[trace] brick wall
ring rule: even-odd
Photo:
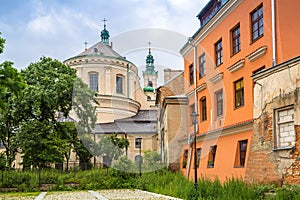
[[[295,162],[288,168],[284,177],[283,178],[283,183],[288,184],[300,184],[300,156],[299,158],[300,150],[300,126],[298,125],[295,126],[296,138],[296,143],[295,148],[292,153],[291,156],[292,159],[295,159]]]
[[[250,183],[272,183],[280,185],[283,184],[300,184],[300,125],[294,125],[294,120],[298,115],[297,111],[298,105],[297,96],[295,91],[278,96],[268,100],[263,110],[263,114],[254,120],[253,132],[245,177],[245,182]],[[286,107],[286,106],[294,105],[290,107]]]
[[[264,112],[261,118],[254,120],[253,131],[248,159],[247,167],[245,177],[245,182],[250,183],[272,183],[276,184],[281,185],[282,179],[276,168],[276,159],[272,153],[273,146],[272,125],[272,113]]]

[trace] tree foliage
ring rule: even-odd
[[[103,156],[106,157],[107,164],[106,162],[105,165],[110,167],[113,160],[117,160],[119,156],[120,156],[124,153],[124,149],[128,147],[129,146],[129,142],[127,138],[119,137],[118,138],[117,134],[112,134],[114,135],[105,135],[101,136],[99,141],[98,144],[98,149],[95,153],[99,156]]]
[[[62,162],[69,151],[68,145],[74,145],[79,143],[74,140],[78,139],[77,135],[68,127],[59,120],[59,114],[63,114],[62,118],[69,118],[72,107],[77,115],[75,116],[77,123],[81,125],[78,127],[81,132],[90,133],[92,128],[91,127],[95,122],[95,107],[89,103],[94,99],[94,93],[90,91],[86,85],[76,75],[76,70],[71,68],[56,60],[50,58],[42,57],[39,62],[30,64],[26,69],[22,70],[22,76],[27,86],[22,93],[22,97],[18,105],[19,112],[23,121],[18,138],[23,155],[24,164],[37,166],[40,163],[48,164],[46,163]],[[75,89],[75,98],[73,98],[74,84],[81,87]]]
[[[15,157],[15,154],[17,150],[16,137],[16,133],[20,119],[15,109],[18,100],[20,96],[21,91],[24,89],[25,85],[21,78],[20,74],[13,66],[13,62],[6,61],[0,64],[0,124],[0,141],[4,144],[6,151],[5,150],[7,165],[10,168],[13,161]],[[4,45],[5,41],[4,39],[0,37],[0,53],[3,52]]]
[[[2,34],[0,31],[0,54],[3,53],[5,41],[5,39],[1,37],[1,33]]]
[[[159,155],[156,151],[152,151],[148,150],[144,152],[144,156],[143,156],[146,163],[150,165],[152,165],[160,161],[161,159],[160,153]]]

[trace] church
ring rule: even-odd
[[[128,139],[130,144],[126,152],[127,157],[133,161],[139,160],[145,150],[157,150],[159,145],[157,126],[157,110],[155,106],[155,94],[154,90],[157,86],[157,82],[158,72],[154,70],[154,59],[150,47],[146,60],[146,69],[143,73],[144,83],[144,88],[141,87],[138,72],[138,67],[132,62],[128,60],[113,49],[109,39],[110,39],[109,31],[106,28],[105,19],[104,22],[104,28],[101,32],[100,41],[85,50],[79,54],[64,61],[65,64],[77,70],[77,75],[93,90],[97,92],[97,99],[99,103],[96,109],[97,121],[93,133],[95,137],[105,134],[118,134],[118,137],[123,137]],[[105,162],[105,157],[97,159],[96,163]]]

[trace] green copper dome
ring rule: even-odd
[[[103,42],[105,44],[109,45],[109,36],[110,38],[109,32],[106,28],[106,26],[104,23],[104,28],[101,32],[101,42]]]
[[[149,53],[146,58],[146,64],[152,66],[154,63],[154,58],[152,54],[151,55],[151,51],[149,48]]]
[[[144,90],[142,91],[147,92],[154,92],[154,88],[150,86],[148,86],[142,89]]]

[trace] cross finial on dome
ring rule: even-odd
[[[86,40],[84,44],[85,44],[85,50],[87,50],[87,46],[88,42]]]
[[[106,21],[108,21],[108,20],[104,18],[102,21],[104,22],[104,29],[106,26]]]
[[[150,47],[152,43],[150,41],[148,42],[149,48],[149,55],[151,52],[151,47]]]

